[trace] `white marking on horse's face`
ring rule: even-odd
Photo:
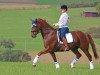
[[[32,23],[32,26],[36,26],[35,22],[33,25]]]
[[[36,24],[32,24],[31,28],[35,26],[36,26]]]

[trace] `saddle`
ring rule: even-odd
[[[73,41],[73,37],[71,33],[66,33],[65,36],[68,43],[72,43]],[[60,39],[59,35],[59,31],[57,31],[58,42],[61,44],[63,44],[63,43]]]

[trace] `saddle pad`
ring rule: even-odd
[[[67,41],[68,43],[72,43],[73,42],[73,38],[71,33],[67,33],[66,36]]]

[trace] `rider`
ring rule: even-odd
[[[69,33],[68,22],[69,21],[69,17],[67,13],[68,8],[67,5],[62,5],[61,8],[61,13],[62,13],[59,19],[58,23],[55,24],[56,28],[58,25],[59,29],[58,28],[60,35],[59,36],[65,47],[65,50],[69,50],[69,48],[65,35],[67,33]]]

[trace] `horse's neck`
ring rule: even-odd
[[[54,31],[54,30],[49,24],[45,24],[41,26],[41,32],[43,39],[46,35],[47,36],[52,32],[50,31]]]

